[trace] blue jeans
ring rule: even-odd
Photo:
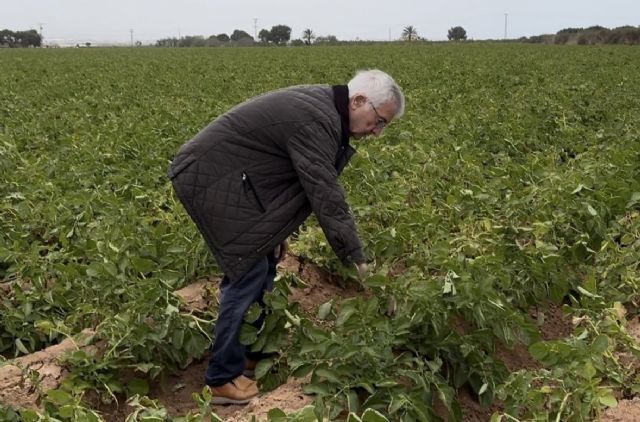
[[[211,353],[208,367],[205,373],[205,383],[210,386],[218,386],[226,384],[243,373],[246,357],[252,360],[260,360],[264,355],[259,352],[255,353],[249,352],[248,348],[239,342],[239,334],[245,313],[252,304],[257,302],[260,306],[264,307],[263,297],[265,292],[272,291],[276,272],[277,259],[270,253],[259,261],[243,276],[233,284],[226,275],[221,281],[218,317],[214,330],[214,340],[210,349]],[[264,311],[260,317],[253,325],[259,328],[264,320]]]

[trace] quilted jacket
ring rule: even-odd
[[[238,279],[258,261],[294,232],[313,210],[334,252],[345,264],[365,262],[362,245],[342,188],[336,179],[355,151],[348,143],[348,92],[344,86],[313,85],[289,88],[268,93],[242,103],[216,119],[180,148],[168,171],[177,195],[202,234],[224,273],[233,281]]]

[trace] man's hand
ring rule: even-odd
[[[360,264],[355,264],[357,269],[358,277],[361,281],[362,280],[368,275],[368,267],[367,263],[358,263]]]
[[[286,239],[280,244],[278,245],[274,248],[274,256],[277,260],[279,263],[285,257],[288,250],[288,243]]]

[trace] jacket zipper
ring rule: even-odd
[[[253,196],[256,202],[261,213],[264,213],[266,210],[263,205],[259,198],[255,189],[251,181],[245,171],[243,171],[242,174],[242,179],[243,183],[247,182],[246,183],[252,193]]]

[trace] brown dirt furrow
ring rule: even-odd
[[[94,332],[87,329],[74,339],[67,339],[59,344],[48,347],[40,351],[8,361],[4,366],[0,367],[0,404],[7,406],[33,408],[38,407],[39,392],[57,388],[68,372],[60,365],[59,359],[62,354],[75,350],[79,347],[85,347],[86,341]],[[38,381],[34,383],[29,374],[36,376]]]
[[[602,422],[635,422],[640,421],[640,397],[635,397],[630,400],[621,400],[616,407],[607,409],[602,416],[600,420]]]
[[[253,416],[258,421],[264,421],[267,417],[268,411],[274,408],[278,408],[289,414],[299,410],[313,402],[313,397],[303,393],[302,385],[309,380],[301,379],[289,378],[288,382],[284,384],[272,391],[264,394],[252,400],[250,403],[234,412],[223,417],[222,413],[217,413],[227,422],[245,422],[251,420]]]
[[[640,397],[637,396],[630,399],[623,400],[619,400],[618,405],[613,408],[609,408],[605,411],[600,420],[603,422],[623,422],[640,421]],[[634,370],[636,374],[640,371],[640,362],[629,353],[619,354],[615,354],[627,368]],[[638,342],[640,342],[640,320],[637,316],[627,322],[627,332]]]
[[[304,312],[311,316],[315,315],[319,305],[333,298],[351,297],[358,293],[355,289],[342,289],[329,273],[310,263],[306,263],[294,256],[288,254],[279,265],[280,270],[296,274],[303,280],[306,286],[299,289],[294,287],[290,301],[299,303]],[[293,413],[311,403],[313,398],[302,393],[303,380],[290,378],[288,382],[270,392],[264,393],[246,405],[213,406],[214,412],[224,420],[230,422],[248,421],[255,415],[257,421],[266,419],[268,411],[277,407],[288,413]],[[163,382],[152,386],[149,396],[159,401],[173,416],[184,415],[191,411],[197,411],[197,405],[192,398],[193,393],[200,393],[204,385],[203,377],[207,364],[207,355],[204,359],[190,366],[180,373],[169,377]],[[200,280],[174,293],[183,301],[183,309],[201,311],[212,305],[211,300],[204,299],[210,296],[208,290],[217,297],[217,286],[220,280],[215,278]],[[122,410],[105,411],[106,420],[115,422],[119,420]]]

